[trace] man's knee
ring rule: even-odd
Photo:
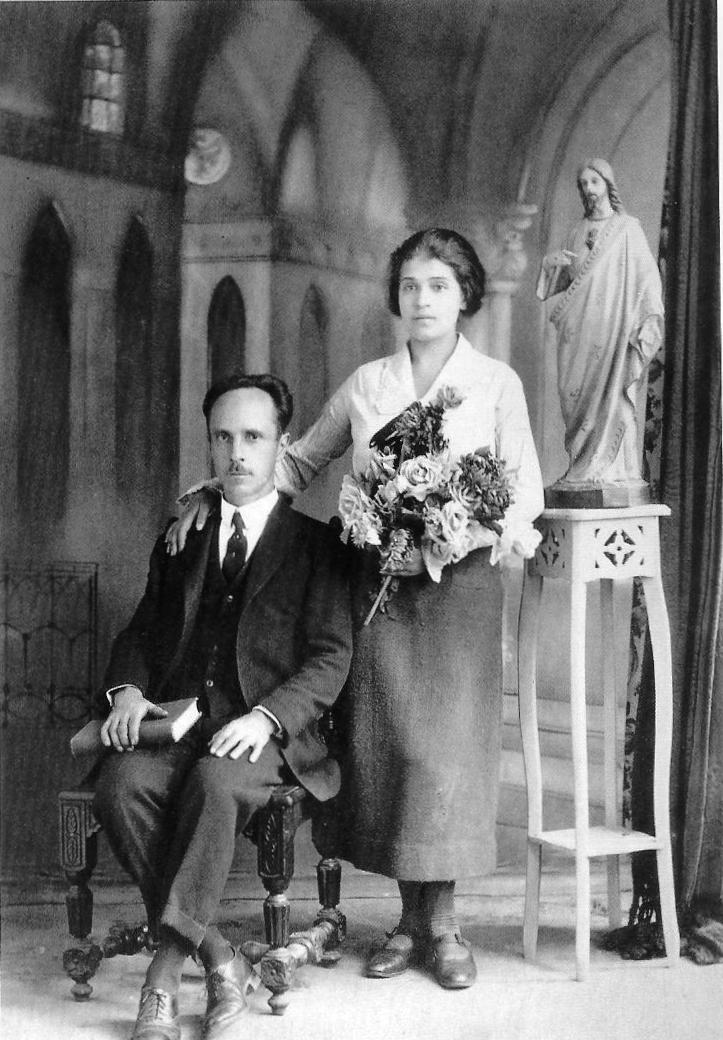
[[[132,760],[133,754],[129,753],[111,752],[104,760],[95,784],[95,795],[93,805],[94,813],[101,822],[115,816],[119,811],[126,812],[128,808],[147,797],[147,784],[142,772]]]
[[[268,801],[270,790],[260,779],[253,766],[245,760],[234,760],[227,758],[218,758],[209,755],[202,758],[195,764],[187,780],[186,792],[194,791],[207,805],[213,806],[216,811],[227,810],[229,814],[237,814],[240,810],[243,815],[254,812]]]

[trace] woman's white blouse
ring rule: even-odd
[[[462,404],[446,413],[445,432],[453,458],[486,446],[507,463],[514,491],[514,501],[507,514],[510,519],[530,522],[542,511],[544,503],[541,473],[529,423],[528,413],[521,382],[510,366],[477,352],[461,334],[455,350],[422,400],[425,404],[433,399],[441,387],[452,387],[462,398]],[[301,438],[289,446],[277,465],[276,482],[278,489],[292,495],[304,489],[327,464],[353,446],[353,471],[359,475],[367,468],[370,452],[369,441],[375,433],[417,398],[409,353],[406,347],[391,356],[360,366],[330,398],[318,419]]]

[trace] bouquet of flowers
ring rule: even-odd
[[[414,402],[373,437],[369,466],[360,477],[345,475],[339,499],[339,511],[344,527],[356,547],[377,547],[384,579],[364,625],[369,623],[378,609],[384,609],[395,586],[394,571],[402,568],[415,549],[420,549],[424,564],[432,580],[439,583],[443,568],[464,558],[477,547],[492,546],[492,564],[511,551],[531,556],[540,538],[529,524],[526,531],[505,532],[505,514],[512,501],[510,478],[505,463],[485,447],[452,460],[443,428],[445,412],[459,406],[462,400],[454,389],[443,387],[432,403]]]

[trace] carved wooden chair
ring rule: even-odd
[[[279,785],[264,808],[257,813],[244,834],[257,844],[257,872],[267,893],[263,908],[266,943],[246,942],[241,951],[256,966],[262,982],[272,992],[268,1003],[273,1013],[282,1015],[288,1005],[288,995],[297,967],[307,963],[334,966],[341,957],[338,948],[346,934],[346,921],[338,906],[340,900],[341,862],[333,853],[336,832],[332,806],[321,805],[299,785]],[[97,836],[101,829],[92,812],[93,792],[90,786],[59,792],[60,861],[69,885],[66,898],[69,933],[80,944],[63,952],[63,966],[73,982],[72,993],[76,1000],[87,1000],[93,991],[89,981],[104,958],[153,949],[153,940],[147,924],[134,927],[115,925],[99,943],[92,942],[93,894],[89,884],[97,860]],[[299,824],[311,817],[313,842],[322,857],[316,869],[320,907],[311,929],[290,935],[290,904],[286,894],[294,872],[294,840]]]

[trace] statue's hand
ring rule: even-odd
[[[202,489],[190,495],[180,517],[170,524],[165,535],[166,550],[168,554],[173,556],[179,553],[184,549],[188,534],[194,523],[197,530],[203,529],[212,506],[217,496],[216,492],[206,489]]]
[[[569,250],[564,249],[545,255],[543,259],[543,266],[546,271],[569,266],[577,254]]]

